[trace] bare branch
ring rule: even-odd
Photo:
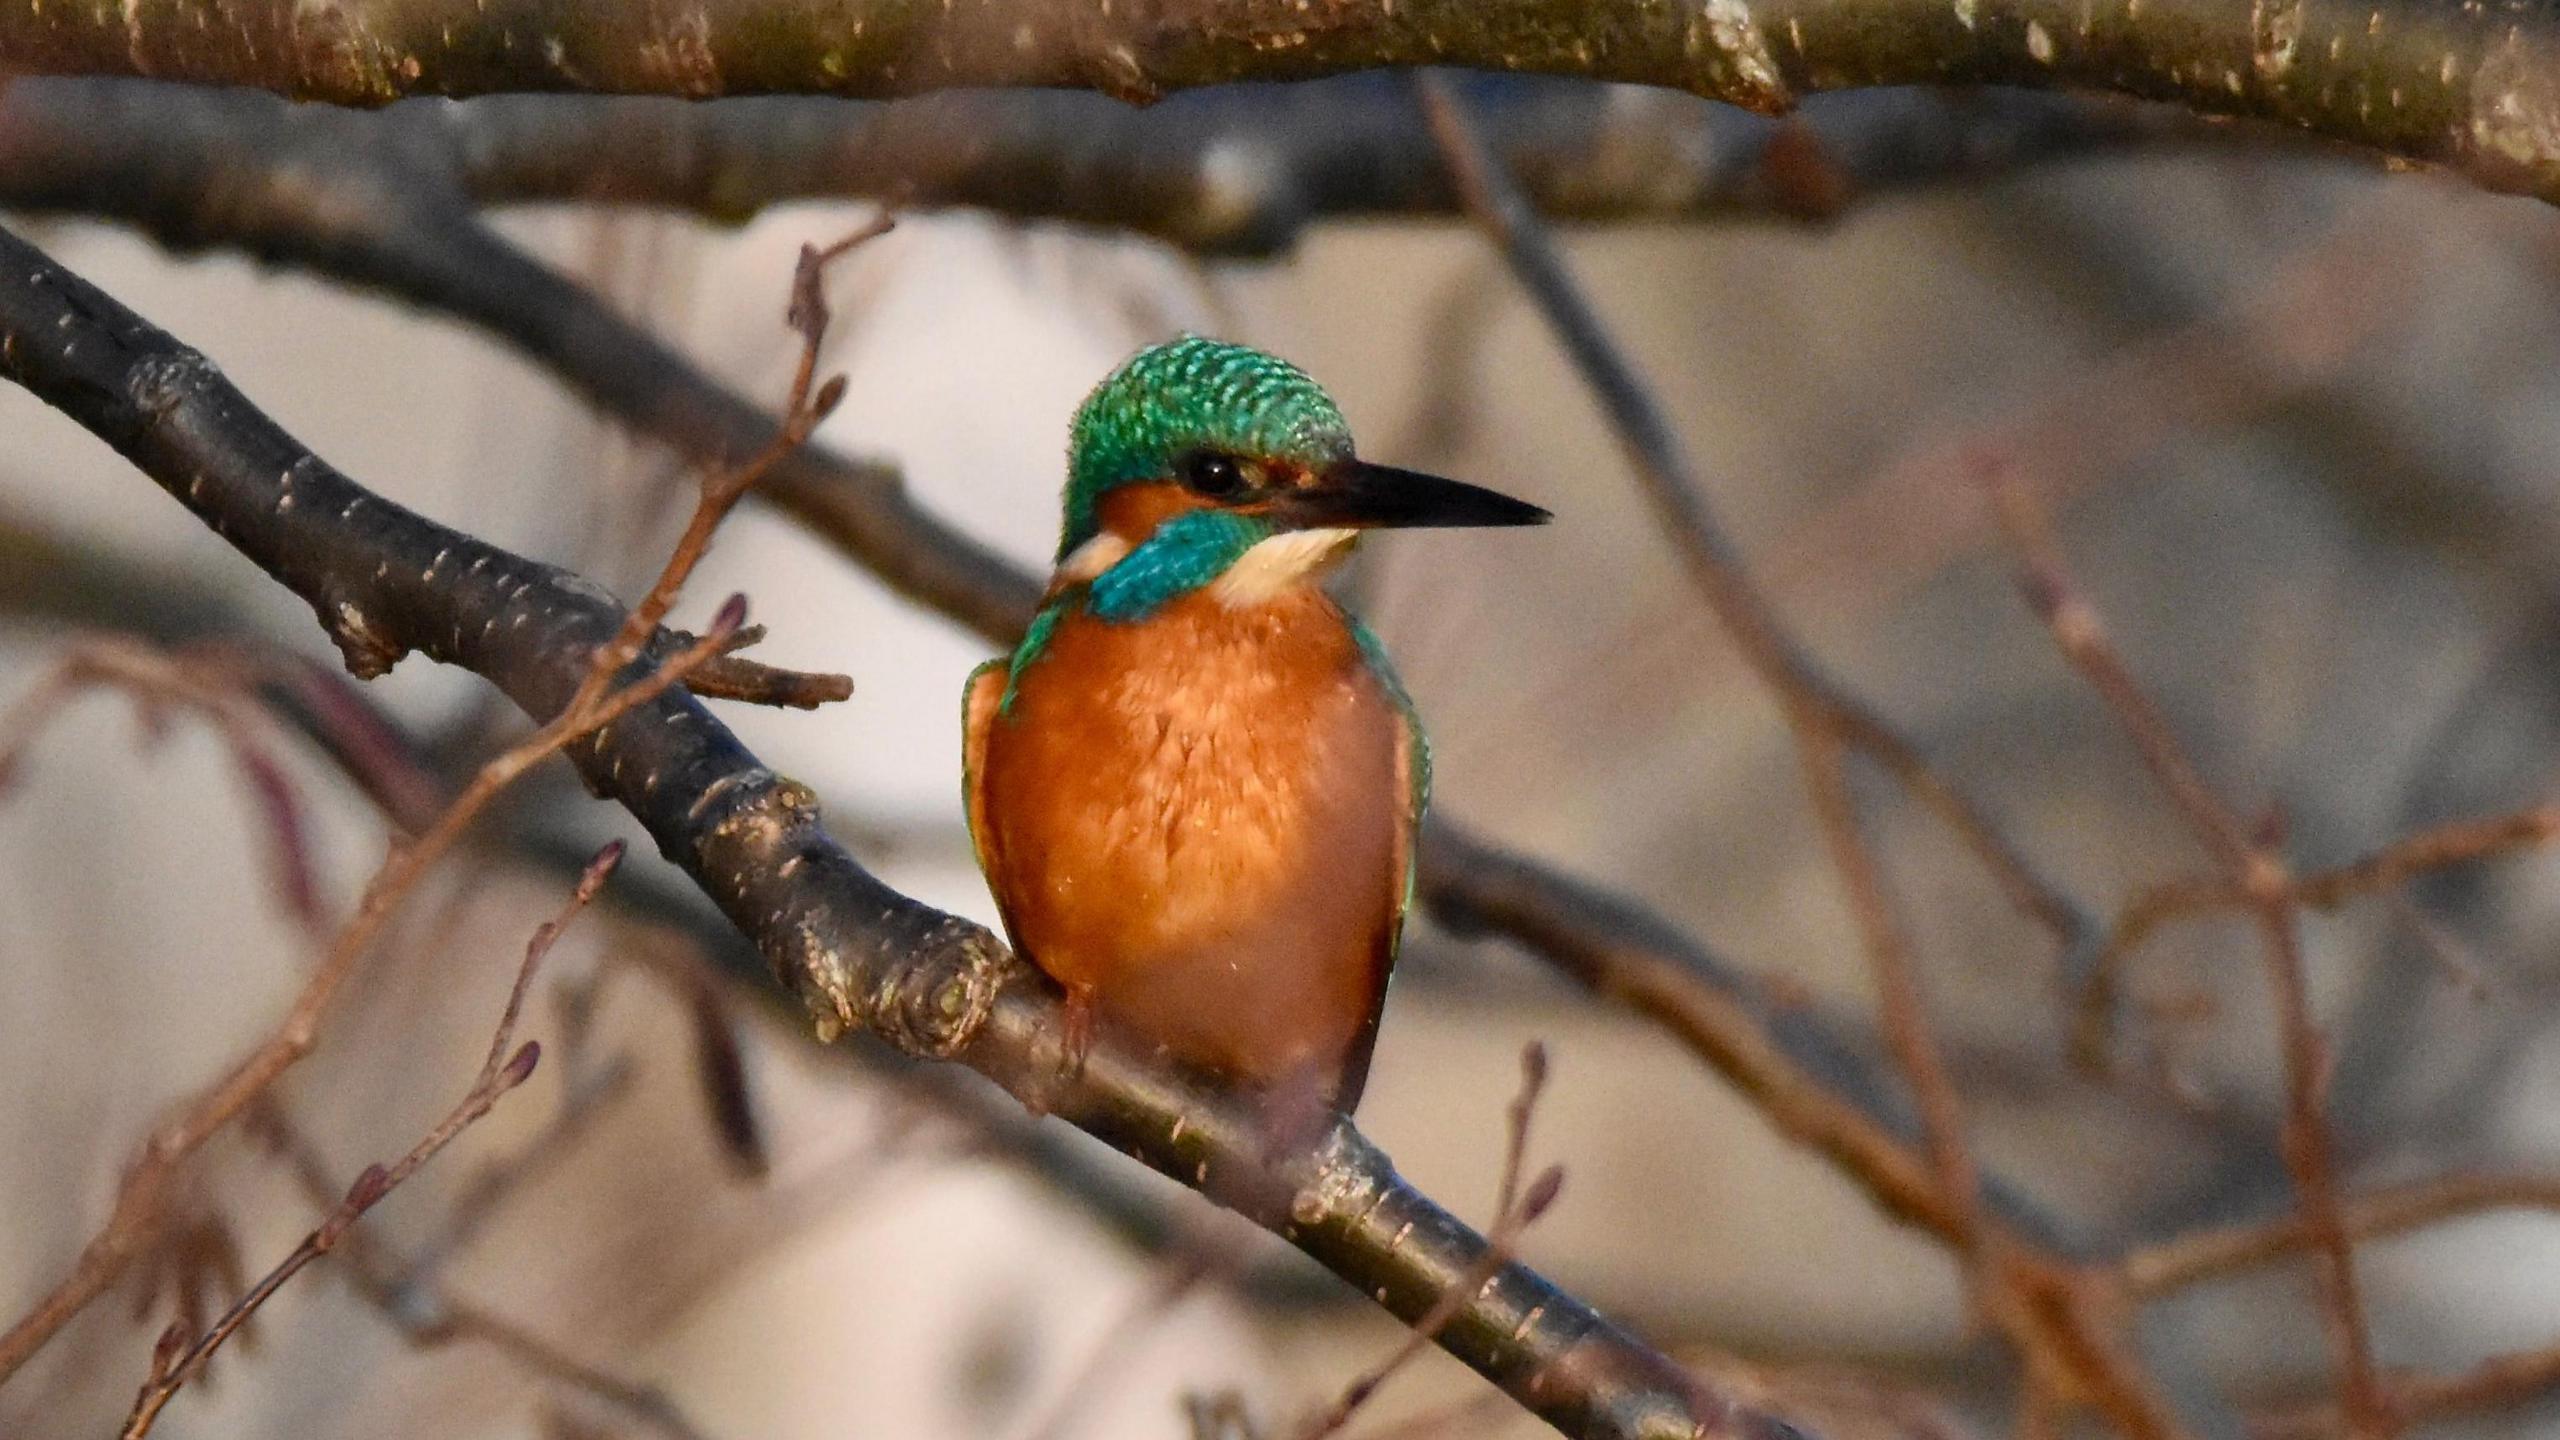
[[[1795,743],[1819,830],[1841,882],[1879,994],[1886,1044],[1915,1099],[1925,1160],[1918,1182],[1945,1238],[1965,1259],[1976,1305],[2019,1349],[2031,1396],[2053,1393],[2088,1399],[2134,1436],[2174,1436],[2179,1427],[2115,1334],[2123,1325],[2108,1284],[1984,1216],[1981,1179],[1966,1144],[1960,1098],[1928,1022],[1909,940],[1849,794],[1846,757],[1854,749],[1875,758],[1956,831],[2024,913],[2043,922],[2067,945],[2086,928],[2075,905],[2036,874],[2019,849],[1906,741],[1817,667],[1787,631],[1752,582],[1687,467],[1666,417],[1578,288],[1536,212],[1467,123],[1459,103],[1435,75],[1422,76],[1426,108],[1471,215],[1497,245],[1602,404],[1625,452],[1709,606],[1779,703]],[[1872,1157],[1873,1144],[1853,1125],[1828,1132],[1836,1139],[1858,1136]]]
[[[1797,728],[1818,724],[1840,744],[1882,764],[1977,856],[2015,906],[2069,946],[2093,929],[2078,905],[2054,886],[1972,798],[1933,767],[1918,748],[1821,668],[1787,630],[1752,581],[1681,451],[1667,419],[1591,310],[1530,203],[1469,125],[1452,91],[1435,75],[1421,77],[1426,108],[1470,215],[1500,250],[1602,407],[1664,530],[1670,535],[1708,607]]]
[[[403,96],[575,90],[702,97],[794,91],[870,97],[958,87],[1069,87],[1135,100],[1238,79],[1295,80],[1379,67],[1451,65],[1665,85],[1763,112],[1784,112],[1805,92],[1879,85],[1996,83],[2166,99],[2200,113],[2261,118],[2411,160],[2454,166],[2495,188],[2560,194],[2560,152],[2548,125],[2555,32],[2549,15],[2396,1],[2372,12],[2226,6],[2195,13],[2127,9],[2087,23],[2014,2],[1958,11],[1855,0],[1759,0],[1712,13],[1468,0],[1367,0],[1310,10],[1276,0],[1104,11],[1021,0],[932,8],[859,0],[819,7],[778,0],[739,0],[692,12],[677,24],[645,9],[582,15],[574,26],[539,0],[349,0],[313,26],[286,0],[230,6],[221,25],[197,26],[187,13],[21,5],[0,9],[0,55],[13,73],[124,75],[266,88],[291,97],[375,106]]]
[[[2502,1209],[2533,1209],[2560,1212],[2560,1178],[2525,1175],[2456,1174],[2343,1198],[2341,1221],[2351,1240],[2365,1241]],[[2131,1251],[2119,1262],[2129,1290],[2138,1297],[2155,1297],[2293,1256],[2322,1244],[2318,1231],[2301,1215],[2195,1231]]]
[[[2378,850],[2345,864],[2283,878],[2293,904],[2329,912],[2361,897],[2397,890],[2412,879],[2446,869],[2549,843],[2560,831],[2560,806],[2544,805],[2504,815],[2452,822],[2405,836]],[[2093,965],[2080,998],[2077,1043],[2086,1059],[2100,1047],[2126,963],[2161,926],[2175,920],[2219,912],[2250,909],[2261,902],[2246,885],[2225,874],[2171,878],[2140,890],[2120,908]]]
[[[388,1166],[369,1165],[346,1190],[342,1199],[284,1260],[245,1293],[208,1329],[172,1356],[166,1335],[124,1428],[123,1440],[143,1440],[174,1395],[201,1371],[224,1342],[301,1269],[331,1251],[362,1217],[532,1074],[541,1052],[535,1041],[516,1046],[514,1038],[524,1002],[535,973],[566,924],[594,898],[621,859],[624,847],[616,840],[596,855],[560,914],[537,929],[520,964],[481,1067],[463,1099],[405,1154]]]
[[[704,1440],[702,1433],[661,1391],[589,1365],[525,1327],[482,1306],[439,1290],[425,1290],[419,1276],[427,1260],[404,1261],[389,1245],[365,1229],[343,1233],[340,1248],[352,1272],[357,1292],[415,1345],[431,1347],[467,1340],[485,1344],[516,1366],[565,1391],[587,1397],[624,1414],[669,1440]],[[253,1109],[249,1121],[276,1150],[305,1195],[325,1211],[340,1203],[333,1171],[310,1140],[269,1096]]]
[[[2361,1437],[2395,1434],[2400,1423],[2380,1380],[2368,1335],[2325,1111],[2329,1061],[2308,1000],[2293,880],[2271,845],[2260,843],[2204,782],[2197,766],[2109,640],[2094,606],[2073,583],[2041,510],[2010,474],[1995,470],[1987,476],[2004,528],[2022,556],[2021,585],[2031,608],[2052,632],[2058,647],[2115,714],[2145,763],[2229,882],[2246,893],[2265,940],[2266,970],[2278,1017],[2287,1099],[2279,1147],[2299,1196],[2304,1221],[2322,1255],[2323,1315],[2332,1337],[2352,1431]]]
[[[459,106],[422,100],[364,113],[295,106],[261,94],[104,79],[18,78],[0,99],[0,195],[15,209],[121,214],[217,244],[237,221],[216,208],[159,209],[150,193],[212,183],[215,150],[340,186],[389,165],[479,204],[564,201],[672,206],[732,221],[771,203],[810,198],[892,200],[917,210],[959,206],[1136,231],[1202,251],[1272,253],[1327,217],[1450,214],[1456,201],[1403,78],[1385,73],[1195,92],[1140,111],[1098,95],[1052,90],[945,94],[886,104],[794,96],[712,102],[585,96],[490,97]],[[1488,76],[1461,81],[1492,142],[1550,215],[1593,220],[1696,217],[1783,222],[1824,219],[1878,197],[2129,148],[2232,143],[2232,131],[2165,106],[2021,92],[1959,93],[1930,87],[1819,97],[1782,121],[1668,91],[1639,93],[1568,80]]]
[[[1562,1168],[1550,1166],[1522,1188],[1530,1124],[1547,1079],[1548,1063],[1544,1046],[1534,1041],[1522,1051],[1522,1084],[1507,1109],[1507,1136],[1488,1248],[1483,1259],[1412,1326],[1411,1333],[1384,1359],[1349,1383],[1332,1403],[1312,1414],[1291,1433],[1291,1440],[1322,1440],[1341,1431],[1357,1413],[1395,1374],[1411,1365],[1467,1306],[1471,1292],[1489,1281],[1507,1260],[1519,1236],[1549,1209],[1561,1192]]]

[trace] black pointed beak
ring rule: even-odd
[[[1415,528],[1502,527],[1541,524],[1552,518],[1547,510],[1481,487],[1420,472],[1379,465],[1353,459],[1329,467],[1306,485],[1285,491],[1270,501],[1268,514],[1296,528]]]

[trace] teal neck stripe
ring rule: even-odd
[[[1118,624],[1143,621],[1173,600],[1213,582],[1248,551],[1275,532],[1266,522],[1251,516],[1215,509],[1187,511],[1164,522],[1149,538],[1091,582],[1086,609],[1097,618]]]

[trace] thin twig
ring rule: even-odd
[[[1846,747],[1876,760],[1977,857],[2013,906],[2049,931],[2065,949],[2079,944],[2095,927],[2079,905],[2045,877],[1979,804],[1935,767],[1910,740],[1822,669],[1785,628],[1750,576],[1692,472],[1667,419],[1592,312],[1530,202],[1475,131],[1444,78],[1426,71],[1417,76],[1429,122],[1470,217],[1498,245],[1610,419],[1623,450],[1706,602],[1760,680],[1789,709],[1818,720]]]
[[[888,228],[885,216],[823,251],[804,246],[794,278],[789,319],[804,341],[784,426],[771,442],[741,465],[705,475],[696,511],[642,604],[627,614],[615,636],[592,655],[580,684],[557,717],[485,765],[425,832],[395,845],[280,1025],[251,1055],[153,1136],[120,1185],[116,1208],[61,1282],[0,1338],[0,1384],[115,1280],[156,1227],[170,1181],[179,1166],[316,1044],[319,1025],[343,983],[403,901],[493,799],[533,766],[663,694],[700,667],[737,649],[746,618],[744,596],[734,596],[717,611],[709,628],[654,671],[615,690],[615,680],[641,655],[706,550],[719,523],[761,477],[796,450],[843,396],[842,376],[815,384],[816,357],[826,323],[821,277],[825,262]]]
[[[2397,1370],[2386,1372],[2382,1381],[2395,1414],[2408,1424],[2427,1424],[2488,1410],[2501,1409],[2548,1398],[2560,1390],[2560,1344],[2496,1355],[2465,1369],[2449,1373]],[[2254,1440],[2329,1440],[2358,1433],[2355,1416],[2333,1400],[2261,1413],[2250,1426]]]
[[[1507,1262],[1519,1235],[1550,1208],[1560,1193],[1564,1176],[1560,1167],[1550,1166],[1522,1187],[1531,1120],[1548,1078],[1545,1046],[1534,1041],[1522,1050],[1522,1084],[1507,1108],[1507,1136],[1488,1251],[1472,1270],[1445,1290],[1437,1303],[1413,1324],[1404,1340],[1373,1368],[1356,1378],[1328,1405],[1290,1433],[1290,1440],[1322,1440],[1339,1432],[1382,1386],[1429,1348],[1440,1332],[1468,1306],[1476,1290]]]
[[[424,1286],[442,1263],[469,1245],[526,1186],[575,1155],[578,1141],[594,1131],[595,1122],[628,1094],[635,1067],[630,1053],[618,1052],[598,1060],[592,1055],[595,1002],[605,979],[616,971],[600,965],[578,984],[562,983],[555,994],[558,1034],[552,1048],[558,1057],[553,1068],[562,1076],[557,1106],[541,1128],[508,1154],[486,1161],[456,1192],[437,1234],[413,1248],[413,1266],[399,1278],[399,1287],[409,1291]]]
[[[2291,903],[2304,908],[2331,912],[2354,899],[2396,890],[2414,878],[2547,843],[2560,834],[2560,806],[2546,804],[2503,815],[2455,821],[2407,835],[2372,853],[2341,865],[2286,877]],[[2108,1014],[2121,990],[2125,963],[2163,926],[2175,920],[2226,911],[2250,909],[2261,903],[2246,884],[2226,873],[2175,877],[2141,889],[2119,909],[2082,990],[2075,1043],[2086,1058],[2103,1043]]]
[[[1960,1099],[1930,1027],[1905,928],[1887,895],[1880,863],[1861,831],[1848,787],[1846,757],[1853,750],[1878,762],[1959,836],[2017,907],[2069,947],[2089,930],[2077,906],[2040,876],[2018,847],[1893,728],[1826,674],[1791,636],[1756,588],[1690,472],[1664,414],[1584,297],[1533,207],[1470,125],[1460,104],[1439,76],[1418,76],[1430,124],[1468,212],[1501,251],[1608,414],[1624,451],[1707,603],[1781,707],[1800,758],[1816,819],[1841,881],[1878,990],[1887,1044],[1917,1103],[1939,1231],[1966,1257],[1979,1310],[2003,1328],[2034,1371],[2066,1378],[2136,1436],[2176,1434],[2176,1424],[2108,1331],[2114,1322],[2103,1286],[1989,1221],[1982,1212],[1981,1182],[1965,1143]]]
[[[824,249],[803,244],[797,259],[786,320],[803,341],[779,430],[761,449],[739,465],[703,475],[698,502],[659,576],[639,603],[630,610],[619,633],[607,645],[569,708],[590,702],[616,672],[636,658],[672,608],[729,512],[775,467],[800,449],[843,398],[847,384],[841,374],[816,382],[817,361],[830,317],[823,291],[824,266],[855,247],[888,232],[895,222],[887,211]]]
[[[198,1374],[222,1344],[268,1300],[306,1266],[331,1251],[360,1219],[533,1073],[541,1051],[537,1041],[514,1041],[524,1002],[536,972],[567,923],[589,904],[622,859],[623,843],[615,840],[598,852],[560,913],[537,929],[526,949],[474,1083],[453,1109],[406,1153],[389,1165],[369,1165],[346,1190],[336,1207],[270,1272],[241,1296],[213,1325],[175,1354],[167,1334],[155,1354],[152,1374],[141,1389],[123,1432],[123,1440],[143,1440],[175,1393]]]
[[[2280,856],[2257,840],[2213,792],[2172,728],[2113,646],[2093,605],[2072,581],[2040,506],[2011,473],[1995,469],[1986,476],[2002,524],[2021,557],[2021,589],[2065,656],[2114,713],[2154,777],[2229,882],[2245,894],[2264,937],[2266,971],[2278,1018],[2287,1099],[2279,1147],[2300,1199],[2302,1219],[2322,1257],[2323,1313],[2339,1366],[2350,1428],[2359,1437],[2386,1437],[2400,1428],[2373,1359],[2325,1111],[2329,1063],[2324,1042],[2312,1018],[2299,933],[2296,887]]]
[[[167,710],[195,713],[218,733],[261,814],[268,873],[281,909],[316,940],[327,929],[299,793],[272,749],[276,727],[238,675],[209,653],[159,650],[135,640],[104,635],[79,638],[66,648],[50,672],[0,716],[0,792],[4,794],[23,767],[27,751],[44,727],[83,690],[100,687],[122,690],[139,706],[147,734],[156,739],[164,728]],[[0,1359],[0,1379],[11,1367]]]
[[[359,1294],[411,1343],[425,1349],[465,1340],[486,1344],[507,1360],[552,1385],[619,1410],[671,1440],[706,1440],[703,1434],[667,1396],[653,1386],[623,1378],[582,1361],[518,1323],[421,1281],[425,1257],[404,1257],[367,1229],[346,1232],[340,1246]],[[331,1177],[336,1172],[269,1094],[252,1110],[249,1121],[279,1154],[298,1185],[314,1204],[325,1210],[338,1204],[340,1193]]]
[[[1217,1222],[1228,1218],[1212,1212],[1159,1262],[1153,1275],[1090,1348],[1046,1410],[1021,1433],[1023,1440],[1066,1440],[1103,1381],[1125,1361],[1134,1347],[1172,1315],[1187,1297],[1216,1275],[1234,1270],[1243,1253]]]
[[[2560,1212],[2560,1177],[2526,1175],[2450,1174],[2344,1198],[2342,1220],[2351,1240],[2366,1241],[2501,1209],[2530,1209]],[[2129,1291],[2139,1298],[2152,1298],[2287,1258],[2318,1245],[2318,1235],[2300,1214],[2272,1220],[2196,1230],[2132,1250],[2119,1263]]]

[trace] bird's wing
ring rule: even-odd
[[[1366,1026],[1351,1046],[1334,1100],[1345,1115],[1353,1111],[1363,1091],[1385,993],[1400,945],[1402,930],[1416,892],[1420,826],[1429,801],[1431,760],[1428,742],[1411,701],[1377,637],[1356,617],[1345,615],[1364,661],[1393,705],[1397,727],[1397,785],[1405,799],[1391,862],[1400,879],[1396,900],[1377,941],[1374,997]]]
[[[1432,772],[1429,742],[1410,698],[1376,635],[1354,616],[1348,620],[1364,661],[1383,687],[1395,709],[1399,727],[1398,784],[1406,800],[1396,852],[1396,865],[1402,871],[1403,885],[1395,916],[1395,927],[1400,937],[1401,924],[1414,899],[1418,873],[1419,830],[1429,802]],[[1399,939],[1390,938],[1388,950],[1390,962]]]
[[[1000,657],[984,662],[973,670],[964,688],[963,725],[963,790],[966,819],[976,858],[992,885],[996,877],[996,857],[992,831],[985,813],[984,783],[985,761],[989,731],[999,713],[1001,701],[1009,682],[1012,665],[1010,658]]]

